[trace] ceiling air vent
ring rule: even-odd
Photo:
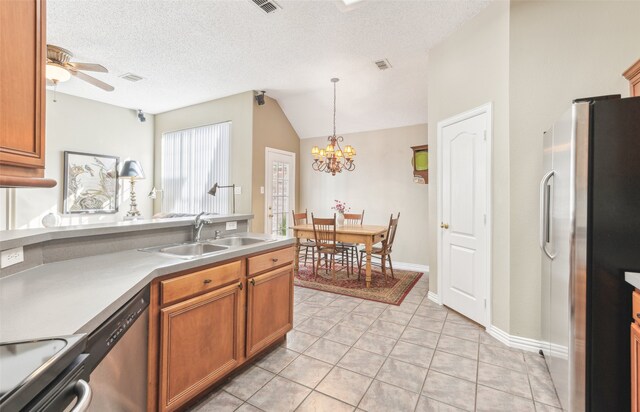
[[[136,75],[132,73],[127,73],[120,76],[121,78],[132,82],[136,82],[141,80],[144,79],[140,76]]]
[[[251,1],[266,13],[268,14],[276,11],[282,8],[275,2],[271,0],[251,0]]]
[[[384,70],[388,69],[392,67],[388,59],[382,59],[374,62],[378,68],[380,70]]]

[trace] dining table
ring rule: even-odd
[[[371,263],[371,256],[373,245],[385,239],[387,230],[387,226],[375,225],[344,225],[340,226],[336,226],[336,241],[340,242],[358,244],[364,244],[366,256],[365,271],[366,274],[365,279],[367,289],[371,286],[371,278],[372,274]],[[301,239],[315,239],[313,224],[300,224],[291,227],[296,239],[296,256],[299,256],[300,244]],[[296,271],[299,269],[299,260],[295,259],[294,267]]]

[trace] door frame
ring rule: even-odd
[[[293,194],[290,199],[290,209],[295,209],[297,192],[296,191],[296,153],[269,147],[265,147],[265,169],[264,182],[265,188],[263,213],[264,211],[264,233],[268,233],[268,203],[267,198],[268,188],[270,188],[270,171],[268,159],[270,153],[272,153],[292,156],[293,164],[293,172],[290,179]]]
[[[442,149],[442,135],[444,127],[485,113],[488,117],[485,135],[485,158],[486,188],[486,228],[485,232],[486,258],[486,308],[483,326],[488,329],[492,320],[492,241],[492,195],[493,191],[492,176],[492,146],[493,128],[492,101],[477,107],[437,122],[437,222],[442,222],[442,187],[443,181],[442,160],[443,156]],[[437,246],[437,257],[438,261],[437,282],[440,305],[443,304],[444,295],[442,273],[443,251],[442,247],[443,237],[443,230],[438,227]]]

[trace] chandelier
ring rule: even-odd
[[[340,80],[337,78],[332,78],[331,81],[334,85],[334,91],[333,130],[333,134],[327,138],[328,144],[325,149],[319,149],[318,146],[314,146],[311,151],[314,158],[312,165],[313,170],[321,172],[331,173],[334,176],[344,170],[353,171],[355,168],[354,158],[356,154],[355,149],[350,145],[345,146],[344,151],[339,144],[344,140],[342,136],[336,136],[336,83]]]

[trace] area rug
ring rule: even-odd
[[[389,271],[387,283],[379,268],[372,268],[372,283],[370,288],[366,288],[364,270],[359,281],[356,273],[347,276],[346,267],[336,266],[338,278],[334,281],[330,273],[326,274],[323,268],[318,275],[314,277],[311,265],[300,265],[299,270],[295,273],[294,284],[297,286],[379,302],[396,305],[400,305],[410,291],[423,274],[419,272],[406,271],[394,269],[395,279],[391,278]]]

